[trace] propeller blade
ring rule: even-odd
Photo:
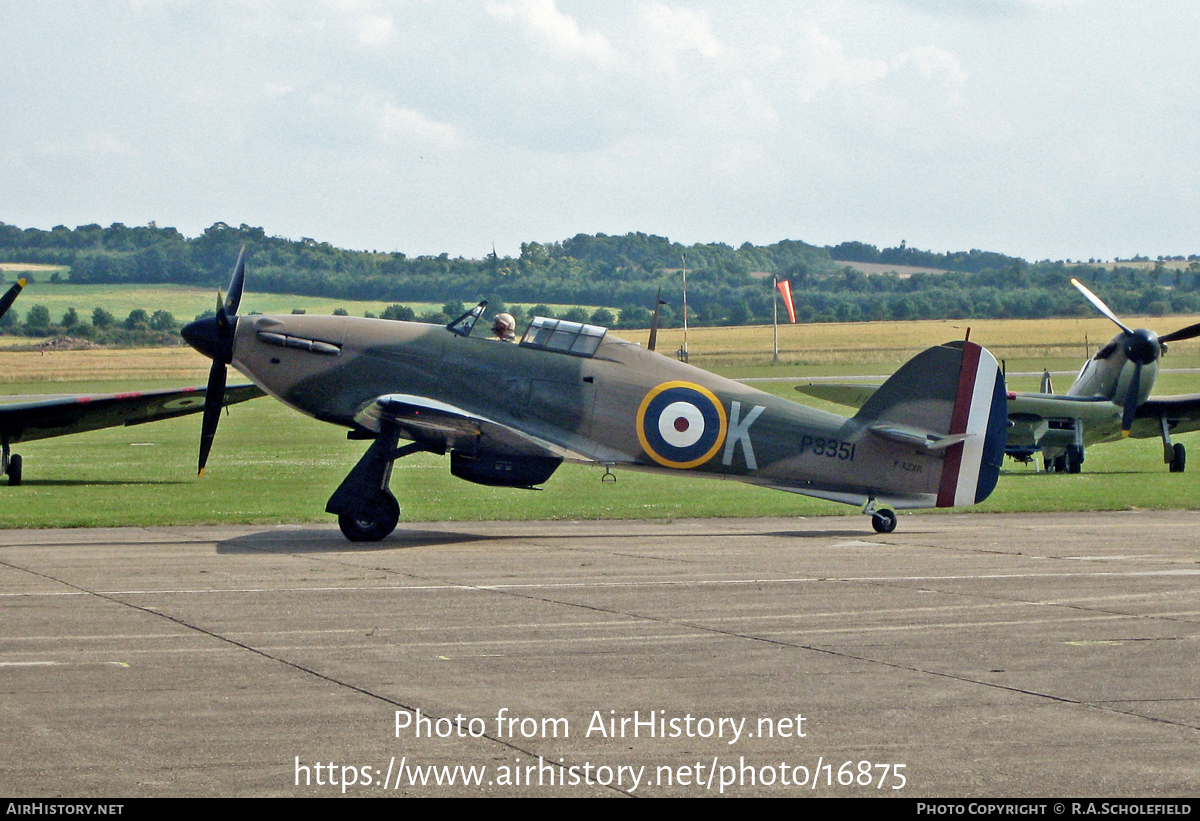
[[[1071,282],[1092,304],[1097,310],[1116,324],[1127,334],[1131,334],[1134,332],[1122,322],[1101,299],[1079,281],[1072,277]]]
[[[0,299],[0,317],[4,316],[10,308],[26,284],[26,278],[20,278]]]
[[[229,316],[225,308],[225,300],[220,287],[218,290],[215,312],[217,327],[222,336],[227,335],[230,327],[230,323]]]
[[[1122,437],[1129,437],[1135,413],[1139,404],[1140,382],[1142,363],[1134,360],[1134,372],[1126,395],[1126,399],[1122,416]]]
[[[202,421],[202,426],[198,467],[198,475],[202,475],[212,446],[224,401],[227,374],[226,367],[223,363],[214,360],[210,372],[205,399]]]
[[[1163,336],[1159,337],[1160,343],[1172,342],[1194,338],[1200,335],[1200,322]]]
[[[182,330],[183,337],[196,349],[213,359],[208,381],[203,413],[198,468],[198,475],[202,475],[213,443],[221,412],[224,405],[228,363],[232,362],[237,315],[244,287],[246,248],[242,246],[230,280],[228,297],[223,298],[219,289],[215,317],[191,323]]]
[[[229,314],[236,315],[241,302],[244,284],[246,247],[242,246],[230,280],[229,291],[224,303],[225,311]]]

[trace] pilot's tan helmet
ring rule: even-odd
[[[506,335],[515,332],[516,325],[514,317],[507,312],[498,314],[495,318],[492,331],[498,335]]]

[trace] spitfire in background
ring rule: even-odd
[[[472,334],[487,305],[485,301],[446,326],[341,316],[237,315],[246,276],[243,250],[216,316],[184,327],[184,339],[213,360],[208,396],[219,395],[230,364],[284,403],[314,418],[348,429],[348,437],[372,443],[326,504],[349,540],[381,540],[397,526],[401,509],[389,486],[393,461],[419,451],[448,454],[451,474],[483,485],[528,488],[545,483],[564,460],[611,467],[721,477],[861,506],[879,532],[889,532],[897,526],[894,508],[970,505],[986,499],[998,478],[1007,427],[1003,378],[992,355],[973,343],[958,342],[927,349],[900,369],[850,418],[817,411],[714,375],[612,336],[602,327],[536,316],[518,343]],[[199,465],[203,472],[219,416],[213,407],[204,414]]]
[[[1167,343],[1200,337],[1200,322],[1160,337],[1149,329],[1132,329],[1125,325],[1103,301],[1079,281],[1072,278],[1071,283],[1103,314],[1122,330],[1085,363],[1067,395],[1053,395],[1048,376],[1043,378],[1041,393],[1009,393],[1007,407],[1011,425],[1006,453],[1019,461],[1028,462],[1040,451],[1046,471],[1074,473],[1080,472],[1087,445],[1132,438],[1162,438],[1164,461],[1172,472],[1184,472],[1187,455],[1183,444],[1171,442],[1171,435],[1200,429],[1200,395],[1150,397],[1161,357],[1167,352]],[[856,408],[867,400],[877,388],[867,385],[810,384],[796,387],[797,391]]]
[[[204,406],[207,394],[203,387],[107,394],[23,397],[21,401],[0,404],[0,474],[7,475],[10,485],[21,485],[23,477],[23,461],[20,455],[11,452],[11,445],[19,442],[59,436],[123,425],[127,426],[168,419],[199,412]],[[253,385],[236,386],[225,392],[223,384],[214,401],[218,408],[261,396],[263,392]],[[26,280],[20,279],[0,299],[0,318],[8,311],[26,284]]]

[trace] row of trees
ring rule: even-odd
[[[1200,259],[1180,272],[1168,267],[1077,265],[1046,261],[1033,263],[999,253],[976,250],[938,253],[900,246],[881,249],[857,241],[824,248],[792,240],[761,246],[714,243],[685,245],[641,232],[617,236],[580,234],[558,243],[525,242],[518,257],[491,255],[479,260],[346,250],[308,238],[293,240],[268,236],[263,228],[217,223],[192,239],[171,228],[85,225],[77,228],[24,229],[0,223],[0,261],[41,262],[68,266],[71,283],[180,283],[217,287],[224,284],[241,245],[248,248],[253,290],[393,303],[434,302],[472,303],[486,297],[495,305],[545,303],[603,306],[616,327],[645,327],[661,288],[665,302],[662,319],[666,327],[682,322],[682,269],[687,272],[689,320],[696,324],[744,324],[770,321],[775,297],[772,278],[790,279],[800,318],[806,321],[985,317],[1026,318],[1077,314],[1089,310],[1068,282],[1073,275],[1085,280],[1120,313],[1193,313],[1200,310]],[[947,271],[909,276],[861,273],[846,261],[925,266]],[[448,315],[445,310],[414,318],[436,321]],[[595,321],[591,312],[581,311],[574,318]]]
[[[89,317],[80,314],[74,307],[70,308],[55,322],[47,306],[34,304],[23,316],[19,310],[12,308],[0,320],[0,334],[33,337],[69,336],[104,343],[139,344],[157,344],[168,338],[176,338],[180,324],[169,311],[160,310],[150,313],[140,308],[132,310],[124,320],[120,320],[105,308],[95,307]]]

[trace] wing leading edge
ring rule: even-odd
[[[145,391],[114,394],[50,396],[0,405],[0,432],[9,444],[120,426],[128,426],[169,419],[203,411],[206,389],[188,388]],[[227,405],[240,403],[266,394],[254,385],[241,385],[226,389],[225,401]]]
[[[518,430],[453,405],[425,397],[406,394],[389,394],[378,397],[357,414],[354,421],[366,428],[377,432],[385,422],[397,426],[404,437],[415,441],[436,452],[455,450],[468,454],[481,453],[585,458]]]

